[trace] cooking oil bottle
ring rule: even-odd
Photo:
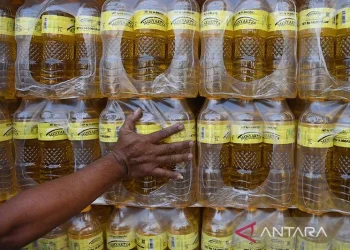
[[[38,136],[40,152],[40,182],[43,183],[69,174],[73,172],[73,160],[72,147],[65,130],[68,117],[68,113],[65,106],[60,100],[48,100],[46,105],[40,115],[40,120],[38,126]]]
[[[60,6],[56,5],[67,3],[67,0],[62,1],[64,2],[55,2],[47,6],[41,17],[42,21],[43,49],[43,55],[41,69],[41,84],[54,85],[66,81],[74,77],[75,73],[75,38],[74,40],[75,32],[75,18],[70,14],[61,10]]]
[[[68,244],[68,231],[67,224],[65,224],[58,227],[57,227],[49,233],[37,240],[38,250],[48,250],[52,249],[67,250],[69,249]]]
[[[15,148],[15,164],[17,172],[17,182],[20,189],[26,189],[38,185],[40,182],[40,154],[38,136],[38,125],[41,111],[44,107],[46,103],[45,101],[37,99],[23,99],[19,108],[14,115],[13,124],[13,140]]]
[[[179,208],[175,210],[170,219],[172,221],[168,227],[167,235],[168,239],[168,248],[171,250],[179,249],[183,250],[187,249],[190,250],[199,249],[199,240],[198,227],[198,223],[191,213],[189,208]]]
[[[13,136],[12,129],[12,118],[9,113],[4,102],[0,100],[0,202],[6,201],[15,196],[17,191],[16,184],[16,180],[14,164],[13,147],[12,140]]]
[[[264,167],[269,173],[265,184],[266,204],[270,207],[282,209],[287,209],[293,203],[293,186],[295,175],[294,153],[296,135],[294,115],[289,108],[285,99],[274,99],[257,102],[257,106],[264,121],[263,144],[263,152],[262,163]]]
[[[146,208],[142,213],[142,217],[139,222],[136,228],[136,243],[138,249],[153,250],[161,250],[168,249],[167,240],[166,226],[164,224],[163,220],[159,218],[157,213],[158,211],[153,208]]]
[[[17,62],[19,65],[20,84],[20,88],[25,88],[29,87],[32,78],[33,79],[38,82],[40,81],[40,76],[42,59],[43,49],[42,30],[42,25],[41,18],[38,18],[40,11],[42,7],[42,1],[38,0],[30,0],[25,3],[19,10],[16,17],[16,27],[15,32],[17,44],[17,55],[18,53]],[[26,92],[24,90],[19,92],[22,96],[26,96]]]
[[[68,134],[69,140],[71,141],[72,145],[74,161],[75,171],[81,170],[83,168],[100,158],[99,133],[99,115],[95,108],[91,99],[79,99],[77,105],[74,109],[69,115]]]
[[[104,46],[103,45],[104,50],[101,62],[102,77],[101,82],[101,89],[106,96],[110,97],[122,91],[124,98],[126,94],[123,87],[125,85],[133,85],[128,77],[133,75],[133,70],[134,46],[135,43],[133,9],[130,1],[116,0],[108,0],[103,4],[101,19],[101,35]]]
[[[16,52],[15,29],[15,13],[12,4],[10,0],[3,0],[0,4],[0,60],[0,97],[11,97],[15,95],[15,90],[14,86],[15,80],[15,64]]]
[[[89,249],[102,250],[104,249],[103,232],[101,226],[98,221],[91,213],[91,206],[86,207],[79,215],[74,218],[68,230],[68,234],[69,248],[72,249]]]
[[[209,96],[214,93],[216,94],[220,94],[220,97],[227,97],[227,93],[230,93],[230,85],[222,79],[222,75],[233,75],[233,66],[232,62],[233,56],[233,22],[233,7],[229,1],[223,0],[207,0],[203,5],[202,10],[201,25],[202,39],[201,37],[203,66],[206,74],[205,84],[201,84],[200,92],[202,96]]]
[[[273,74],[273,76],[283,80],[278,83],[278,87],[284,97],[294,97],[295,92],[294,88],[296,80],[296,68],[297,62],[296,56],[297,36],[298,18],[297,20],[296,5],[294,0],[283,1],[285,0],[279,0],[276,4],[274,11],[269,14],[269,23],[268,34],[266,42],[266,74],[269,75]]]
[[[199,144],[199,158],[200,178],[201,178],[199,190],[200,194],[200,199],[201,204],[211,204],[210,199],[218,199],[216,191],[224,185],[230,185],[230,179],[232,174],[230,171],[230,159],[231,155],[230,140],[230,133],[231,135],[230,127],[231,125],[228,113],[223,109],[224,101],[223,100],[210,98],[206,100],[198,118],[197,133],[197,140]],[[221,197],[224,199],[227,197]]]
[[[236,9],[233,25],[234,31],[234,44],[233,77],[243,83],[240,87],[240,92],[242,96],[253,96],[256,91],[257,84],[251,82],[261,79],[265,76],[265,50],[268,27],[269,5],[265,0],[241,0]]]
[[[146,84],[145,82],[154,80],[168,68],[166,64],[167,44],[167,24],[166,5],[164,1],[156,0],[139,0],[135,7],[134,16],[135,47],[135,52],[133,74],[133,78],[142,82],[136,86],[138,93],[152,93],[152,82]]]
[[[112,214],[107,222],[106,228],[107,244],[107,250],[119,250],[123,249],[128,250],[137,250],[136,242],[135,221],[136,223],[135,217],[136,215],[132,213],[134,209],[122,206],[116,205],[114,209]]]
[[[204,210],[202,226],[201,247],[202,250],[212,249],[216,249],[229,250],[233,249],[232,245],[233,235],[233,222],[235,218],[234,214],[230,209],[222,208],[205,208]]]
[[[36,250],[36,246],[34,242],[31,243],[26,246],[20,249],[23,250]]]
[[[332,80],[330,75],[334,75],[335,65],[335,45],[336,33],[335,10],[336,1],[322,0],[304,0],[300,6],[299,25],[299,95],[301,99],[320,98],[327,98],[329,90],[332,84]]]
[[[103,233],[103,237],[105,243],[106,241],[106,230],[107,222],[111,215],[113,210],[112,206],[106,206],[100,205],[102,206],[97,205],[93,205],[92,208],[91,212],[94,217],[98,220],[101,226]]]
[[[349,249],[350,245],[350,217],[345,215],[343,216],[342,217],[342,224],[333,240],[332,241],[332,249],[335,250],[344,250]]]
[[[197,85],[199,78],[199,48],[200,12],[200,8],[196,0],[172,0],[168,7],[168,46],[167,59],[170,63],[169,73],[168,77],[170,82],[167,87],[167,95],[176,96],[176,95],[183,96],[193,97],[197,95]]]
[[[99,77],[99,64],[102,54],[102,41],[100,35],[100,11],[97,0],[87,0],[89,1],[84,1],[78,11],[75,21],[75,37],[76,43],[75,54],[75,65],[76,75],[82,78],[80,89],[83,89],[84,96],[96,97],[99,96],[99,88],[100,84]]]

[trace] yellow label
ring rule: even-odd
[[[46,238],[40,238],[37,242],[39,250],[68,250],[68,239],[67,235],[65,235],[60,237],[52,239]]]
[[[68,132],[69,140],[77,140],[81,141],[88,140],[95,140],[99,138],[99,123],[98,119],[93,119],[93,120],[82,122],[84,123],[69,123],[68,126]]]
[[[34,243],[30,243],[30,244],[20,249],[23,250],[35,250],[36,248],[35,249],[35,244]]]
[[[34,122],[14,122],[13,125],[13,138],[16,139],[37,139],[38,137],[38,123]]]
[[[124,122],[123,121],[119,121],[113,124],[103,124],[101,123],[99,127],[99,138],[101,142],[114,143],[118,141],[119,133],[120,130]]]
[[[298,23],[297,13],[296,12],[288,11],[277,11],[279,12],[274,12],[269,14],[269,27],[268,27],[270,32],[279,31],[297,31]]]
[[[75,239],[69,238],[69,245],[70,249],[90,250],[103,250],[104,248],[104,244],[103,235],[101,232],[100,234],[94,237],[86,239]]]
[[[61,35],[74,36],[75,32],[75,18],[67,17],[52,15],[43,15],[42,18],[42,33],[45,34],[49,33],[54,34]]]
[[[346,148],[350,148],[350,125],[346,125],[338,124],[335,129],[334,146],[342,147]]]
[[[136,236],[134,231],[131,231],[131,232],[124,234],[116,235],[111,233],[107,233],[107,249],[110,250],[128,250],[132,249],[136,247],[136,239],[135,241]]]
[[[136,238],[137,248],[140,250],[148,250],[146,249],[153,250],[162,250],[167,248],[167,234],[165,233],[163,233],[158,235],[152,236],[147,236],[136,234]]]
[[[332,242],[332,250],[350,250],[350,242],[344,242],[334,239]]]
[[[299,237],[297,239],[296,250],[330,250],[331,248],[331,242],[323,243],[317,243],[309,241],[306,240]]]
[[[101,31],[112,31],[116,30],[127,31],[132,32],[134,29],[134,23],[133,14],[129,12],[121,11],[104,11],[106,12],[102,12],[101,19]]]
[[[168,12],[168,30],[188,30],[199,31],[200,29],[200,13],[188,10],[176,10]]]
[[[295,245],[296,239],[292,237],[285,237],[287,238],[279,237],[267,237],[266,240],[266,249],[273,250],[293,250],[295,249]]]
[[[202,233],[201,243],[202,247],[203,250],[231,250],[232,248],[232,241],[233,237],[232,235],[225,237],[216,237],[208,235],[204,233]]]
[[[180,132],[169,137],[164,140],[165,143],[173,143],[187,141],[195,141],[196,139],[196,122],[194,121],[189,121],[183,124],[185,128]],[[175,123],[170,123],[165,126],[168,127],[174,124]]]
[[[189,250],[196,249],[199,245],[199,237],[198,232],[196,232],[186,235],[175,235],[168,233],[168,248],[171,250]]]
[[[238,12],[237,12],[234,17],[233,27],[235,31],[239,30],[256,29],[266,31],[268,30],[268,21],[269,15],[267,11],[259,10],[243,10]]]
[[[156,30],[165,31],[167,30],[167,17],[165,13],[160,11],[154,10],[139,10],[135,12],[134,17],[134,28],[135,30],[146,29],[152,29]]]
[[[233,12],[227,11],[207,11],[202,13],[201,20],[201,31],[222,30],[233,31]]]
[[[15,34],[15,19],[13,18],[4,17],[0,17],[0,35],[14,36]]]
[[[332,125],[319,125],[319,127],[313,127],[302,124],[299,124],[298,133],[298,145],[305,146],[303,147],[324,148],[329,148],[333,146],[334,132],[334,126]]]
[[[100,34],[100,28],[101,24],[100,21],[100,17],[92,16],[77,16],[75,20],[75,33],[78,34],[92,34],[96,35]]]
[[[293,122],[266,122],[264,128],[263,139],[264,143],[280,145],[291,144],[295,143],[295,123]]]
[[[310,9],[307,9],[300,12],[299,23],[299,30],[313,29],[322,28],[328,28],[335,29],[336,27],[335,9],[331,8],[314,8]]]
[[[38,139],[41,141],[53,141],[64,140],[68,139],[68,136],[64,130],[64,124],[50,123],[39,123],[38,128]]]
[[[337,29],[339,29],[350,28],[350,8],[348,7],[346,8],[340,9],[337,14]]]
[[[1,122],[0,125],[0,141],[5,141],[12,140],[13,136],[13,126],[12,121],[8,120]]]
[[[242,241],[238,243],[234,244],[233,249],[236,250],[265,250],[265,242],[263,238],[254,238],[255,242],[256,243],[246,240]]]
[[[15,33],[16,36],[42,36],[42,30],[41,32],[42,26],[42,20],[37,18],[25,17],[18,17],[20,18],[16,18]]]
[[[160,124],[145,125],[141,124],[137,124],[136,127],[136,132],[139,134],[147,135],[158,131],[162,129]]]
[[[227,120],[227,122],[217,122],[209,123],[199,122],[198,126],[197,137],[198,142],[210,144],[218,144],[229,143],[230,141],[231,132],[230,128],[230,124]]]
[[[264,124],[261,122],[242,122],[231,125],[231,141],[232,143],[241,144],[253,144],[262,143],[263,141],[263,134]]]

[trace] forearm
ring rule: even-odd
[[[41,185],[36,188],[25,191],[20,194],[10,201],[0,206],[0,237],[0,249],[6,249],[5,247],[10,247],[22,246],[36,239],[45,234],[53,228],[65,222],[77,214],[112,186],[117,181],[124,177],[125,171],[124,167],[119,165],[117,160],[111,155],[110,155],[92,164],[88,167],[80,171],[70,175]],[[18,234],[21,236],[19,240]]]

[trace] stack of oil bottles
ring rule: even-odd
[[[350,69],[350,1],[306,0],[105,0],[29,0],[21,1],[0,0],[0,97],[0,202],[4,202],[24,190],[78,171],[113,150],[118,140],[119,131],[127,115],[141,107],[144,116],[136,123],[136,131],[141,134],[149,134],[176,123],[184,123],[184,131],[166,139],[163,144],[188,140],[197,141],[192,162],[161,166],[182,173],[182,181],[150,177],[127,180],[117,183],[90,206],[70,221],[23,249],[39,249],[137,249],[162,250],[166,249],[241,250],[346,250],[350,248]]]

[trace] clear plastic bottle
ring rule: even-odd
[[[266,42],[268,27],[268,18],[270,10],[268,3],[264,0],[241,0],[235,10],[234,23],[233,21],[234,35],[234,44],[233,77],[242,83],[239,90],[241,95],[244,96],[250,97],[255,95],[258,84],[251,83],[264,77],[266,64],[265,60],[266,52]]]
[[[99,139],[99,115],[91,99],[79,99],[73,111],[69,112],[68,137],[72,144],[73,153],[75,170],[76,171],[80,170],[100,158],[100,147],[98,137]]]
[[[100,84],[99,75],[99,65],[102,54],[102,42],[100,34],[100,11],[97,0],[84,0],[79,9],[75,21],[75,39],[76,43],[75,52],[75,69],[77,77],[82,77],[82,81],[80,82],[82,91],[81,95],[92,97],[98,97]]]
[[[335,10],[336,1],[326,0],[306,0],[301,3],[299,19],[299,75],[299,96],[303,99],[327,98],[329,94],[328,88],[333,84],[330,75],[334,75],[335,65],[335,49],[336,33]]]
[[[229,115],[223,108],[224,101],[219,99],[207,99],[202,109],[198,118],[197,133],[197,139],[199,147],[199,161],[200,175],[203,181],[200,182],[199,192],[200,197],[199,198],[201,204],[211,204],[210,199],[218,199],[216,191],[224,185],[230,185],[230,179],[231,175],[230,168],[231,151],[230,144],[230,128],[231,124]]]
[[[65,130],[68,117],[68,113],[64,104],[59,100],[48,100],[46,105],[40,115],[40,120],[38,126],[38,136],[40,151],[40,181],[41,183],[55,179],[69,174],[73,172],[73,160],[72,147]]]
[[[157,210],[153,208],[147,208],[142,211],[142,216],[139,220],[139,222],[136,228],[136,241],[138,249],[151,250],[168,250],[167,239],[166,226],[164,222],[164,219],[160,219]]]
[[[199,249],[199,242],[198,223],[191,213],[189,208],[179,208],[174,211],[171,218],[170,217],[171,222],[168,227],[167,233],[168,241],[168,248],[171,250],[179,249],[184,250],[195,250]]]
[[[68,234],[69,248],[72,249],[85,249],[104,250],[103,231],[98,221],[91,213],[91,206],[86,207],[79,215],[74,218],[68,230]]]
[[[0,97],[11,97],[15,96],[15,90],[14,86],[15,82],[15,67],[16,51],[15,30],[15,13],[12,5],[12,1],[8,0],[2,0],[0,3]]]
[[[287,209],[293,203],[293,191],[295,172],[294,156],[296,133],[294,116],[289,107],[285,99],[275,99],[257,102],[257,106],[264,121],[263,146],[263,161],[262,159],[263,168],[268,170],[269,172],[265,185],[266,203],[267,206],[281,209]]]
[[[102,9],[101,24],[101,35],[103,42],[103,56],[101,62],[101,89],[106,96],[111,97],[122,93],[124,98],[127,94],[127,90],[122,87],[132,84],[129,78],[133,73],[133,64],[135,40],[133,16],[133,7],[130,1],[116,0],[107,0],[104,4]]]
[[[205,68],[206,74],[206,84],[201,85],[200,92],[202,96],[211,96],[212,93],[219,94],[220,92],[220,97],[227,97],[227,93],[230,93],[230,85],[222,79],[222,74],[233,75],[233,63],[232,65],[234,43],[233,36],[233,8],[230,2],[225,0],[206,0],[202,8],[201,28],[202,36],[201,40],[202,48],[202,63]]]
[[[107,222],[110,217],[112,213],[113,208],[112,206],[98,205],[93,205],[92,208],[91,212],[93,216],[95,216],[99,222],[102,228],[104,241],[106,244],[106,230]]]
[[[20,249],[23,250],[36,250],[36,247],[35,242],[33,242],[29,244],[22,248]]]
[[[53,85],[72,79],[75,74],[75,32],[75,18],[70,14],[61,10],[60,5],[69,3],[69,0],[60,0],[54,2],[46,7],[41,17],[42,21],[43,49],[43,55],[41,69],[41,84]]]
[[[336,235],[332,241],[332,250],[344,250],[349,249],[350,245],[350,217],[345,215],[343,215],[342,218],[342,223],[341,227],[338,228],[338,231]]]
[[[59,250],[67,250],[69,249],[68,244],[68,228],[67,224],[65,224],[58,227],[57,227],[49,233],[42,237],[37,240],[38,250],[52,250],[50,249]]]
[[[122,206],[118,206],[116,205],[113,212],[108,221],[106,226],[107,244],[107,250],[122,250],[120,249],[128,250],[137,250],[136,242],[135,221],[136,223],[135,217],[139,215],[131,212],[135,212],[135,210],[131,208]]]

